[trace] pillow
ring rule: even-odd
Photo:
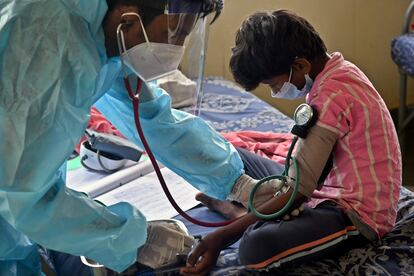
[[[392,40],[391,47],[391,55],[393,60],[399,67],[403,72],[409,75],[414,76],[414,33],[412,32],[400,36]]]

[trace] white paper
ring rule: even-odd
[[[121,201],[128,202],[134,206],[144,214],[148,220],[171,218],[177,215],[178,213],[172,206],[168,200],[162,189],[155,172],[143,176],[98,197],[96,199],[107,205],[112,205]],[[195,200],[195,196],[198,191],[183,179],[167,168],[163,168],[161,171],[169,189],[173,197],[179,206],[185,211],[186,211],[201,203]]]
[[[149,159],[138,163],[132,163],[133,165],[111,174],[99,173],[90,171],[82,167],[82,168],[67,172],[67,187],[77,191],[86,193],[88,196],[93,198],[125,184],[137,178],[147,174],[153,171],[153,167]],[[161,168],[162,165],[158,163]]]

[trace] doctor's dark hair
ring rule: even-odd
[[[236,34],[235,46],[232,49],[232,55],[230,61],[230,68],[237,83],[243,86],[248,91],[255,89],[262,81],[284,74],[289,74],[292,63],[296,57],[304,57],[310,62],[314,61],[317,57],[324,56],[327,50],[325,44],[316,31],[306,19],[302,18],[290,11],[284,10],[279,10],[272,12],[258,12],[251,15],[245,20]]]
[[[108,12],[113,10],[119,7],[120,6],[136,6],[141,12],[140,16],[141,16],[143,22],[142,23],[145,27],[149,25],[155,17],[156,17],[163,14],[164,13],[164,9],[159,8],[161,4],[161,2],[166,2],[163,0],[154,0],[150,1],[136,0],[106,0],[107,2],[108,8]],[[148,3],[147,2],[151,5],[143,4],[143,3]]]
[[[108,12],[122,5],[135,6],[139,8],[141,12],[141,16],[144,27],[151,23],[154,18],[160,15],[164,14],[165,7],[169,0],[106,0],[108,7]],[[209,14],[213,12],[216,13],[211,23],[213,23],[218,17],[220,15],[223,8],[223,0],[180,0],[184,2],[198,1],[200,4],[200,10],[199,12],[201,17],[207,16]]]

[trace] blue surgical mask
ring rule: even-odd
[[[305,83],[304,87],[300,90],[293,84],[289,81],[291,81],[292,71],[292,67],[290,70],[289,79],[287,83],[286,81],[278,92],[276,92],[272,90],[271,92],[271,96],[275,98],[292,99],[296,99],[304,97],[307,93],[309,93],[311,89],[313,84],[313,80],[310,78],[308,74],[305,74]]]

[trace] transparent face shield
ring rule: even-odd
[[[209,33],[209,27],[214,17],[213,13],[201,18],[196,21],[192,31],[185,41],[185,45],[186,49],[179,67],[181,73],[185,75],[187,78],[192,80],[194,92],[189,100],[191,100],[191,104],[185,106],[185,110],[196,115],[200,115],[203,96],[203,84],[204,76]]]
[[[122,13],[122,20],[117,29],[118,46],[123,63],[142,80],[148,82],[155,82],[172,96],[173,107],[180,108],[186,107],[187,111],[197,114],[202,97],[202,84],[208,35],[208,27],[213,17],[212,15],[203,16],[202,11],[203,1],[170,0],[166,1],[148,2],[148,8],[144,4],[141,14],[133,13]],[[147,20],[150,14],[152,19]]]

